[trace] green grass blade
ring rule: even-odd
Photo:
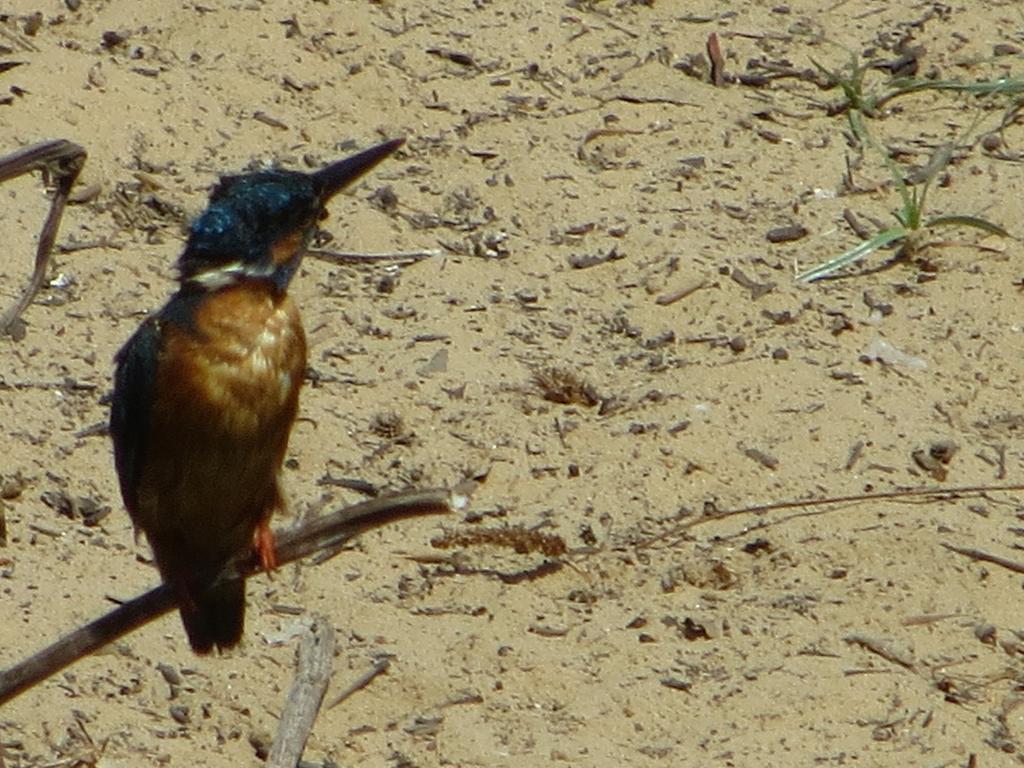
[[[845,266],[863,259],[875,251],[899,240],[905,238],[909,233],[904,227],[895,227],[883,231],[853,247],[839,256],[818,265],[797,275],[796,279],[801,282],[811,282],[831,274]]]
[[[1008,77],[988,81],[966,82],[951,80],[939,80],[903,79],[893,81],[891,85],[894,93],[903,94],[926,90],[958,92],[979,96],[1002,95],[1009,95],[1014,96],[1024,94],[1024,79],[1017,77]]]
[[[868,143],[872,140],[863,121],[863,114],[860,110],[851,107],[848,111],[848,120],[851,128],[851,132],[858,142],[862,143]]]
[[[967,215],[957,215],[942,215],[931,218],[925,224],[926,227],[938,226],[956,226],[976,228],[991,234],[1003,237],[1011,237],[1010,233],[1000,226],[983,218]]]

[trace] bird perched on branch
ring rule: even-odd
[[[310,174],[277,169],[223,178],[213,190],[208,207],[193,223],[185,249],[178,262],[179,288],[164,307],[145,321],[118,353],[110,425],[122,496],[135,526],[146,534],[163,580],[176,591],[182,620],[192,649],[200,654],[235,646],[242,637],[245,607],[244,581],[213,585],[217,574],[229,560],[254,546],[266,571],[276,567],[270,517],[283,503],[279,477],[306,368],[306,343],[299,312],[286,291],[330,198],[395,151],[404,141],[388,141]]]

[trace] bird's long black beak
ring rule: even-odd
[[[372,169],[391,154],[405,142],[404,138],[398,138],[374,146],[348,158],[335,162],[312,174],[314,183],[321,200],[325,201]]]

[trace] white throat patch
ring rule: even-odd
[[[261,268],[242,262],[230,262],[190,276],[185,282],[196,285],[206,290],[215,290],[238,283],[242,278],[261,279],[271,278],[274,271],[273,267]]]

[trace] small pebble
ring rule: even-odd
[[[101,44],[104,49],[111,49],[125,42],[126,38],[125,36],[118,32],[113,30],[106,30],[101,37]]]
[[[979,623],[974,628],[974,636],[981,642],[988,645],[995,645],[997,629],[993,624],[987,623]]]
[[[25,18],[24,22],[23,31],[25,35],[31,37],[36,35],[43,23],[43,13],[36,11]]]
[[[514,292],[515,297],[521,304],[530,304],[538,302],[538,296],[536,292],[529,288],[522,288]]]
[[[390,294],[394,292],[399,283],[399,277],[397,273],[387,273],[378,280],[377,287],[378,293],[385,294]]]
[[[1002,140],[998,133],[993,132],[984,135],[981,141],[982,148],[988,152],[995,152],[1002,148]]]
[[[173,666],[164,662],[157,663],[157,669],[161,674],[166,682],[170,685],[182,685],[182,677]]]
[[[769,230],[766,234],[766,239],[772,243],[780,243],[796,241],[803,238],[808,234],[808,230],[801,225],[788,225]]]

